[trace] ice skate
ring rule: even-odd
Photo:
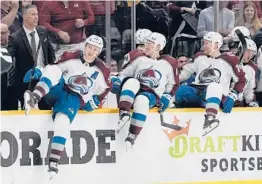
[[[126,152],[130,151],[132,148],[135,142],[135,140],[137,136],[137,135],[129,133],[128,134],[128,135],[126,139],[125,140],[126,148]]]
[[[126,123],[130,120],[130,115],[131,117],[130,112],[126,111],[120,111],[120,118],[117,125],[117,131],[116,129],[118,135],[119,133]]]
[[[26,90],[24,94],[24,102],[25,114],[28,115],[31,109],[33,109],[38,101],[36,97],[34,97],[33,93],[31,91],[27,90]]]
[[[214,117],[215,116],[209,115],[205,115],[205,120],[203,128],[203,132],[202,136],[204,136],[211,132],[219,126],[219,120]]]
[[[59,163],[50,161],[48,168],[49,178],[50,181],[52,179],[57,175],[58,171],[58,164]]]

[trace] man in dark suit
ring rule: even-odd
[[[10,54],[15,60],[15,89],[16,97],[20,102],[22,108],[24,105],[24,101],[23,96],[24,92],[28,89],[29,85],[24,83],[23,82],[23,78],[26,72],[30,69],[36,66],[42,66],[42,67],[55,61],[55,53],[49,39],[47,30],[45,28],[38,26],[38,13],[36,5],[28,5],[23,8],[22,14],[23,18],[23,27],[18,30],[9,37],[9,41],[8,50]],[[39,102],[39,109],[48,109],[48,106],[43,102]]]

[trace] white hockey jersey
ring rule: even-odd
[[[257,68],[255,64],[253,63],[249,63],[251,64],[243,65],[242,67],[245,73],[246,83],[243,92],[238,95],[239,101],[241,101],[246,100],[244,101],[248,104],[253,101],[254,101],[255,97],[254,92],[254,90],[256,86],[256,76]]]
[[[65,52],[57,62],[58,67],[63,71],[62,76],[68,89],[80,95],[85,103],[94,95],[99,95],[100,102],[106,96],[110,89],[111,85],[111,81],[109,80],[110,70],[102,60],[96,59],[92,64],[86,64],[84,60],[80,56],[80,51],[74,52]]]
[[[177,65],[175,58],[168,56],[162,57],[158,60],[152,59],[142,54],[140,56],[139,54],[135,57],[133,57],[134,60],[130,62],[130,64],[123,70],[119,73],[119,77],[123,80],[124,78],[131,77],[137,78],[142,87],[141,86],[142,89],[151,90],[159,97],[160,97],[164,94],[162,93],[167,93],[174,94],[176,84],[177,85],[178,85],[176,82],[175,75],[178,71],[174,71],[175,66],[172,66],[171,62],[172,62],[176,63],[176,64],[173,65]]]
[[[127,53],[124,57],[124,58],[121,68],[122,70],[126,68],[136,57],[143,55],[142,51],[138,50],[140,49],[136,49],[134,50],[133,50]]]
[[[191,75],[195,73],[196,75],[195,80],[192,84],[199,85],[207,85],[210,83],[214,82],[222,84],[223,88],[223,94],[228,95],[230,88],[231,78],[236,83],[234,88],[238,93],[242,92],[245,85],[245,74],[243,70],[239,65],[238,59],[236,56],[232,56],[224,54],[217,58],[212,58],[207,56],[202,53],[197,53],[195,57],[194,62],[188,64],[184,66],[179,76],[180,83],[190,78]]]

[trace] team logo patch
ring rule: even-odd
[[[153,69],[153,66],[152,66],[147,69],[140,70],[137,74],[136,77],[139,81],[141,83],[151,88],[157,88],[159,85],[159,83],[162,77],[162,74],[157,70]]]
[[[71,90],[72,89],[74,91],[80,93],[78,94],[84,95],[88,93],[92,87],[93,86],[93,82],[91,78],[86,75],[86,73],[81,74],[83,75],[79,75],[71,76],[68,81],[68,84]]]
[[[198,77],[200,83],[205,84],[214,82],[219,83],[220,83],[221,71],[215,68],[211,65],[209,67],[201,72]]]

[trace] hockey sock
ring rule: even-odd
[[[221,102],[222,94],[222,86],[220,84],[216,83],[212,83],[207,87],[206,98],[206,102],[207,100],[206,107],[206,113],[209,117],[213,116],[215,118],[218,113],[218,110]]]
[[[126,111],[130,112],[130,110],[134,102],[135,97],[140,88],[140,84],[138,80],[134,78],[129,78],[124,84],[121,91],[120,96],[119,109],[123,111]]]
[[[66,141],[66,137],[68,137],[69,132],[70,122],[69,118],[64,114],[60,113],[58,113],[55,118],[54,123],[54,135],[51,142],[51,148],[50,152],[49,161],[55,162],[59,162],[64,150]]]
[[[138,95],[135,100],[134,105],[134,111],[131,118],[131,122],[129,130],[129,133],[133,134],[137,136],[141,131],[145,123],[149,109],[149,100],[146,96],[142,95]]]
[[[43,97],[50,91],[51,87],[52,87],[58,84],[61,78],[62,72],[60,68],[56,65],[47,65],[44,69],[42,73],[42,78],[41,76],[40,80],[35,87],[33,91],[33,94],[39,99],[41,99]]]
[[[39,99],[40,99],[46,95],[50,90],[52,86],[51,82],[48,78],[44,77],[41,77],[40,81],[38,82],[33,91],[34,95]]]

